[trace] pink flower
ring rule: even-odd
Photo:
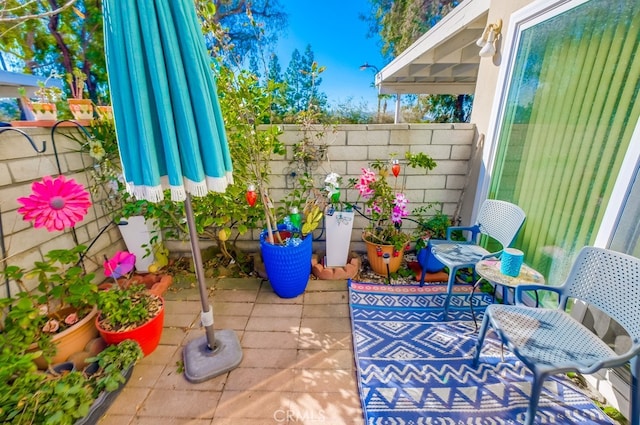
[[[367,198],[371,196],[374,192],[368,185],[367,183],[363,183],[362,179],[360,182],[355,185],[355,187],[359,192],[360,196]]]
[[[125,275],[133,270],[135,263],[136,259],[135,255],[129,252],[125,251],[119,251],[114,254],[114,256],[108,260],[104,262],[104,274],[108,277],[112,277],[116,279]]]
[[[72,325],[78,322],[79,319],[77,313],[71,313],[65,317],[64,322],[68,325]]]
[[[58,331],[59,327],[59,323],[56,319],[51,319],[43,326],[42,331],[45,332],[50,333],[54,333]]]
[[[376,174],[372,170],[365,168],[361,168],[362,173],[360,179],[361,182],[368,185],[369,184],[375,182],[376,178]]]
[[[68,179],[62,175],[55,178],[48,176],[43,177],[42,181],[32,183],[32,194],[27,197],[17,198],[18,202],[23,205],[18,211],[26,222],[33,220],[35,228],[45,227],[48,231],[61,230],[67,227],[72,227],[84,218],[91,204],[89,194],[84,188],[73,179]]]
[[[408,204],[408,200],[404,194],[402,193],[396,193],[395,197],[394,204],[395,205],[405,210]]]

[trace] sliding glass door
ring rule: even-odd
[[[515,244],[525,252],[527,262],[545,274],[550,282],[559,284],[576,254],[584,245],[593,245],[640,115],[640,3],[636,0],[590,0],[557,2],[564,7],[549,7],[518,29],[513,48],[514,55],[499,118],[489,197],[511,201],[521,206],[527,214],[527,220]],[[636,215],[634,220],[636,245],[638,232]]]

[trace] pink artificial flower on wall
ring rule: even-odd
[[[91,205],[90,196],[83,186],[79,184],[73,179],[67,179],[63,174],[55,178],[48,176],[43,177],[42,181],[34,182],[32,186],[32,194],[27,197],[23,197],[16,199],[23,206],[18,209],[18,213],[22,214],[25,221],[33,221],[35,228],[45,227],[50,232],[55,230],[60,231],[73,226],[83,219]]]

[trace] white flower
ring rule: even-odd
[[[96,140],[91,140],[89,143],[89,155],[96,160],[99,161],[105,156],[106,152],[103,147],[100,141]]]
[[[329,173],[325,179],[324,183],[328,185],[324,188],[329,192],[333,192],[339,187],[339,183],[340,175],[334,172],[330,173]]]

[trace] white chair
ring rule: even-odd
[[[482,205],[479,212],[476,224],[472,226],[452,226],[447,229],[447,240],[431,240],[433,256],[450,270],[447,285],[447,294],[444,307],[444,320],[447,320],[451,297],[457,271],[462,268],[474,267],[477,262],[483,259],[493,257],[499,257],[503,249],[509,247],[515,238],[526,218],[524,211],[517,205],[502,200],[485,200]],[[489,236],[501,244],[501,250],[490,252],[477,244],[481,235]],[[471,238],[466,241],[452,241],[451,236],[454,231],[471,231]],[[421,287],[424,282],[421,278]]]
[[[539,399],[544,381],[549,375],[574,371],[586,374],[591,374],[603,368],[623,366],[630,361],[632,374],[630,403],[631,407],[631,425],[640,425],[640,394],[638,390],[640,339],[640,259],[627,255],[600,248],[584,247],[580,252],[564,284],[558,287],[539,285],[521,285],[516,288],[515,297],[516,305],[491,305],[487,307],[479,334],[473,364],[477,365],[487,330],[491,326],[509,349],[531,370],[534,376],[528,408],[524,425],[533,425]],[[583,301],[597,308],[621,325],[629,335],[629,343],[622,353],[617,353],[595,334],[566,312],[568,299]],[[523,301],[523,293],[534,290],[545,290],[557,293],[559,298],[557,308],[539,308],[526,306]]]

